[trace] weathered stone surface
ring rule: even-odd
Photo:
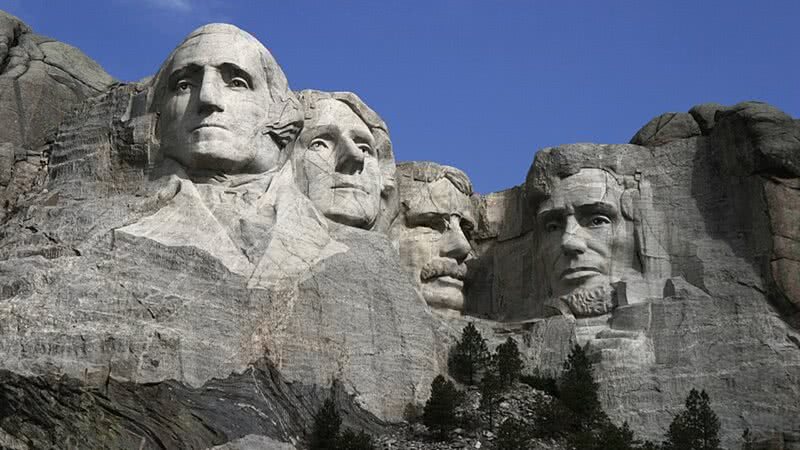
[[[60,122],[64,114],[83,100],[100,93],[111,85],[113,80],[98,64],[73,47],[33,33],[28,26],[15,17],[0,11],[0,109],[0,125],[4,131],[2,140],[30,150],[36,150],[46,142],[46,137]]]
[[[700,135],[702,130],[691,114],[687,113],[665,113],[653,119],[637,132],[630,141],[631,144],[650,146],[655,146],[663,144],[673,140],[687,138]]]
[[[14,386],[29,386],[31,394],[45,387],[33,380],[57,374],[80,386],[81,392],[119,382],[134,390],[169,385],[174,399],[186,407],[176,414],[194,423],[179,431],[160,423],[130,427],[151,429],[153,445],[170,448],[187,439],[187,447],[208,447],[253,433],[282,441],[295,440],[297,430],[280,429],[281,414],[273,403],[280,401],[288,414],[301,414],[295,424],[309,425],[311,407],[293,399],[245,400],[260,393],[242,384],[212,387],[216,399],[242,397],[243,408],[274,426],[229,431],[237,416],[196,419],[206,407],[192,400],[193,393],[215,382],[248,373],[254,362],[267,357],[289,384],[323,390],[336,381],[356,405],[383,419],[399,420],[407,403],[424,401],[445,356],[438,353],[435,331],[439,326],[408,276],[401,269],[395,248],[384,234],[343,226],[327,220],[298,188],[293,165],[285,150],[298,131],[300,112],[280,107],[262,135],[261,120],[255,124],[259,142],[269,141],[268,147],[237,141],[230,134],[198,132],[203,139],[180,141],[208,120],[225,127],[235,119],[237,108],[225,108],[233,117],[214,107],[211,99],[183,104],[177,93],[157,95],[161,75],[151,82],[115,87],[83,104],[62,123],[49,152],[46,188],[23,199],[0,231],[0,350],[3,370],[14,376]],[[108,426],[102,417],[88,416],[83,427],[71,427],[83,419],[69,414],[38,428],[23,404],[2,427],[15,439],[47,435],[48,426],[78,435]],[[146,414],[149,408],[170,415],[170,409],[138,397],[108,401],[104,409],[114,415]],[[247,43],[260,51],[240,30],[227,26],[208,26],[199,35]],[[223,151],[228,144],[256,150],[254,158],[245,164]],[[291,105],[293,96],[288,86],[270,97]],[[165,144],[156,131],[183,122]],[[108,437],[123,447],[140,445],[122,434]],[[205,156],[221,161],[220,171],[207,171]],[[171,71],[173,60],[185,57],[178,48],[161,71]],[[173,116],[153,114],[180,102]],[[51,405],[41,412],[55,417],[64,412]],[[225,64],[226,52],[217,52],[213,64]],[[255,71],[246,78],[257,81],[259,68],[241,63]],[[187,438],[202,423],[203,431]]]
[[[233,26],[214,24],[199,28],[174,50],[155,77],[136,84],[114,85],[73,49],[34,35],[13,17],[0,16],[1,81],[34,94],[9,100],[0,88],[1,122],[16,119],[13,137],[0,144],[0,183],[4,210],[0,227],[0,447],[38,448],[78,442],[89,447],[156,448],[297,448],[316,408],[331,391],[349,426],[380,432],[384,420],[399,420],[407,403],[424,403],[433,376],[447,371],[446,353],[467,323],[474,321],[493,348],[510,336],[519,341],[529,369],[556,374],[573,344],[585,345],[594,364],[604,406],[616,421],[626,420],[640,436],[657,440],[691,388],[706,389],[722,422],[724,444],[732,446],[746,427],[760,440],[789,448],[800,439],[796,418],[800,412],[800,244],[800,122],[767,105],[751,101],[730,107],[708,104],[653,119],[627,145],[571,144],[540,150],[523,185],[477,198],[464,172],[434,163],[402,163],[396,172],[386,124],[353,93],[292,92],[278,64],[255,38]],[[70,112],[38,102],[50,95],[62,105],[91,96]],[[425,282],[445,276],[458,281],[442,289],[426,289]],[[59,131],[45,140],[44,128],[56,121]],[[58,96],[65,85],[73,97]]]

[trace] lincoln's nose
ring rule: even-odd
[[[573,215],[569,215],[566,219],[566,222],[561,242],[562,251],[565,255],[572,256],[576,256],[582,254],[586,251],[587,247],[586,241],[582,235],[582,228]]]

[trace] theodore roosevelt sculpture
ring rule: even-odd
[[[395,163],[386,125],[360,98],[351,93],[327,93],[318,91],[306,90],[298,94],[304,113],[303,126],[292,151],[296,179],[301,191],[307,195],[319,211],[332,221],[358,228],[385,231],[386,224],[395,210],[391,204],[393,199]]]
[[[472,199],[472,185],[466,174],[455,168],[430,162],[411,162],[398,165],[398,180],[401,208],[401,212],[391,228],[392,239],[398,244],[402,264],[420,286],[425,301],[436,311],[447,315],[460,314],[464,306],[464,280],[467,273],[466,261],[472,250],[469,237],[475,223]]]

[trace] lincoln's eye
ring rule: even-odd
[[[561,229],[561,224],[557,221],[550,221],[545,224],[545,231],[548,232],[555,232]]]
[[[603,215],[597,215],[592,217],[590,222],[593,227],[599,227],[605,225],[611,224],[611,220],[607,217]]]

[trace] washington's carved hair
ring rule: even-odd
[[[294,94],[290,89],[284,73],[267,48],[255,37],[235,26],[228,24],[213,23],[197,28],[186,37],[168,56],[153,79],[149,102],[149,112],[158,112],[167,91],[170,73],[176,52],[185,46],[187,42],[201,35],[208,34],[230,34],[251,43],[257,48],[260,56],[260,64],[266,79],[269,95],[271,100],[268,111],[264,111],[263,132],[271,135],[278,145],[282,148],[297,135],[302,119],[298,102]]]

